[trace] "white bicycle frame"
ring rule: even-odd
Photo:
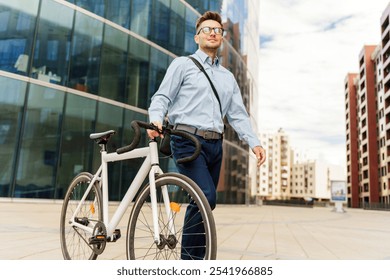
[[[87,189],[71,219],[71,226],[76,226],[92,234],[93,228],[82,225],[75,220],[80,209],[87,196],[91,190],[96,181],[101,181],[102,193],[103,222],[107,231],[107,237],[111,237],[127,209],[136,195],[147,175],[149,174],[149,180],[153,220],[154,240],[156,244],[160,243],[157,202],[155,180],[155,175],[163,173],[159,165],[158,149],[156,141],[150,140],[149,147],[139,148],[118,155],[116,152],[108,153],[105,151],[101,151],[101,165],[89,184]],[[110,220],[108,210],[109,206],[108,191],[108,163],[138,158],[146,157],[143,163],[129,187],[125,195],[115,211],[112,218]],[[167,187],[163,185],[162,190],[164,203],[169,222],[170,231],[175,235],[175,232]]]

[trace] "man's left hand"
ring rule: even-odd
[[[257,166],[259,167],[265,162],[266,158],[266,154],[264,148],[260,146],[257,146],[253,148],[253,151],[256,156],[257,160]]]

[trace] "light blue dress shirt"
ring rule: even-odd
[[[148,110],[150,121],[159,121],[163,123],[164,117],[168,112],[168,119],[170,124],[184,124],[192,126],[202,130],[210,130],[223,133],[224,126],[220,111],[219,104],[214,94],[210,84],[205,75],[199,69],[191,59],[187,57],[179,57],[174,59],[168,68],[164,78],[157,92],[153,95],[151,104]],[[212,81],[220,98],[223,116],[226,116],[229,123],[237,133],[240,139],[246,142],[252,148],[260,145],[260,141],[256,136],[253,130],[245,107],[243,103],[241,93],[237,83],[232,73],[222,66],[216,58],[214,65],[209,56],[199,49],[192,56],[201,63]]]

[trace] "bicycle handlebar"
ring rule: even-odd
[[[131,143],[128,145],[117,149],[116,152],[120,154],[131,151],[137,147],[140,141],[141,137],[141,132],[140,128],[149,129],[155,130],[160,132],[156,126],[152,124],[136,120],[131,122],[131,126],[135,133],[135,135]],[[194,153],[190,156],[182,158],[177,160],[177,163],[182,163],[189,162],[197,158],[201,151],[201,145],[198,139],[194,135],[184,131],[179,130],[175,130],[165,127],[163,127],[162,133],[167,133],[173,135],[180,136],[187,139],[191,141],[195,144],[195,149]]]

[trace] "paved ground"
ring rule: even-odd
[[[234,206],[218,205],[214,212],[217,227],[218,245],[218,259],[225,260],[325,260],[390,260],[390,212],[383,211],[372,211],[357,209],[346,209],[345,213],[334,212],[332,208],[308,208],[273,206]],[[59,220],[62,201],[42,200],[14,200],[0,199],[0,260],[62,260],[59,238]],[[125,238],[122,237],[118,242],[108,244],[106,250],[98,259],[125,259]],[[120,226],[123,236],[126,231],[127,222],[125,217]]]

